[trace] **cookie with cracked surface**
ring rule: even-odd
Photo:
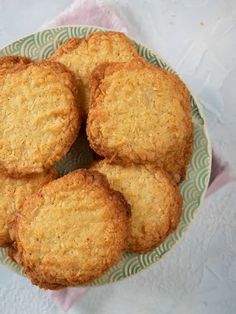
[[[90,95],[89,84],[89,78],[92,71],[99,64],[106,62],[126,62],[133,58],[139,56],[134,46],[128,38],[122,33],[108,31],[110,32],[95,32],[89,35],[88,38],[73,38],[69,39],[54,53],[50,59],[60,62],[67,66],[70,70],[74,72],[77,78],[80,90],[80,96],[83,100],[83,105],[84,113],[88,114],[88,108]]]
[[[22,206],[26,198],[31,194],[35,192],[41,187],[45,184],[51,181],[57,177],[57,170],[53,168],[48,171],[43,173],[17,179],[6,176],[0,172],[0,193],[1,197],[0,206],[0,246],[5,247],[10,245],[12,241],[12,235],[10,236],[12,225],[14,223],[16,214]]]
[[[190,99],[188,90],[178,76],[148,63],[140,57],[125,63],[109,63],[98,66],[94,71],[91,77],[91,101],[87,124],[87,133],[90,144],[96,153],[116,163],[127,164],[131,163],[144,164],[150,163],[165,169],[175,178],[177,182],[184,178],[192,151],[192,125]]]
[[[77,84],[73,74],[63,64],[47,61],[43,61],[26,64],[22,64],[10,69],[6,69],[0,76],[0,86],[1,90],[0,101],[0,170],[12,176],[17,177],[23,176],[32,173],[39,173],[49,168],[63,157],[68,152],[78,133],[80,124],[80,109],[78,105],[78,93]]]
[[[111,187],[116,190],[122,193],[131,207],[131,218],[130,229],[127,248],[132,251],[139,253],[145,253],[157,247],[175,229],[179,222],[182,211],[182,197],[176,184],[172,178],[163,170],[141,165],[123,166],[110,164],[105,160],[94,164],[92,168],[106,175]]]
[[[32,283],[46,289],[55,289],[87,283],[100,276],[112,266],[118,262],[126,245],[130,212],[130,208],[121,193],[114,191],[110,188],[105,176],[95,171],[83,170],[77,170],[65,176],[47,184],[38,192],[33,195],[25,202],[21,212],[16,221],[15,232],[18,261],[22,264],[27,275],[31,279]]]

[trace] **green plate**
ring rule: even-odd
[[[211,148],[206,128],[206,124],[201,106],[195,98],[191,95],[192,116],[194,128],[194,134],[193,155],[187,173],[186,178],[180,187],[184,202],[184,209],[181,220],[176,231],[171,234],[161,245],[149,253],[139,255],[131,253],[124,254],[123,258],[117,265],[112,268],[102,277],[94,281],[91,285],[99,285],[114,282],[124,278],[135,274],[156,262],[167,252],[172,248],[175,243],[179,240],[193,219],[207,189],[211,171]],[[90,33],[96,31],[107,31],[106,29],[90,26],[73,26],[69,27],[61,27],[42,31],[28,36],[15,42],[0,50],[0,56],[13,55],[18,55],[27,56],[35,60],[48,58],[66,39],[73,37],[85,37]],[[92,152],[90,150],[85,136],[82,132],[68,154],[57,166],[62,175],[70,171],[79,167],[85,167],[89,165],[93,158]],[[171,72],[175,71],[157,54],[140,44],[135,42],[140,55],[156,66],[166,69]],[[0,249],[0,262],[20,274],[24,275],[22,267],[13,262],[6,254],[5,249]]]

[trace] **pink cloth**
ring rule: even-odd
[[[87,290],[86,288],[80,287],[78,288],[66,288],[56,291],[50,290],[52,291],[47,291],[48,296],[52,299],[65,311],[67,311],[75,301],[77,301]]]
[[[67,25],[92,25],[97,26],[114,29],[121,32],[127,33],[131,26],[127,25],[129,21],[125,21],[119,17],[118,13],[117,13],[110,7],[101,0],[86,0],[82,1],[78,0],[75,0],[69,8],[68,8],[53,20],[42,25],[41,29],[49,28],[58,26]],[[129,33],[130,34],[130,29]]]
[[[41,29],[64,25],[74,25],[78,24],[99,26],[114,29],[132,35],[132,29],[131,25],[128,25],[128,21],[118,15],[112,8],[105,4],[100,0],[87,0],[83,1],[75,0],[72,5],[52,21],[43,25]],[[206,196],[208,196],[230,181],[235,180],[235,178],[230,175],[229,167],[228,163],[223,162],[213,154],[212,167],[212,173],[208,190]],[[73,303],[81,297],[88,289],[80,287],[82,288],[66,288],[59,291],[51,291],[47,292],[50,297],[65,311],[69,309]]]
[[[229,165],[227,162],[223,162],[217,155],[215,155],[213,151],[212,164],[212,170],[209,184],[206,196],[207,197],[215,192],[220,188],[226,184],[232,181],[235,181],[236,179],[231,173]]]

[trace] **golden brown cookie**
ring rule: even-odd
[[[27,64],[23,64],[19,65],[13,69],[6,69],[5,73],[0,75],[0,87],[1,91],[0,100],[0,169],[9,175],[17,177],[23,176],[30,173],[39,173],[49,168],[63,157],[68,152],[78,133],[80,122],[80,109],[77,104],[78,98],[77,84],[73,75],[63,64],[45,61]]]
[[[136,49],[129,39],[122,33],[114,32],[94,32],[87,37],[89,38],[72,38],[67,40],[54,54],[51,59],[62,63],[75,73],[80,87],[80,95],[83,100],[83,105],[84,111],[87,115],[90,94],[89,91],[89,78],[92,71],[96,66],[104,62],[123,62],[128,61],[134,57],[138,56]]]
[[[126,244],[130,211],[129,206],[121,194],[111,190],[105,176],[95,171],[83,170],[77,170],[46,185],[35,194],[28,198],[24,205],[15,225],[15,234],[18,253],[17,259],[22,264],[27,275],[34,284],[46,289],[55,289],[67,286],[74,286],[89,282],[104,273],[120,259]]]
[[[32,60],[26,57],[20,56],[3,56],[5,57],[0,57],[0,74],[2,73],[6,73],[7,70],[8,72],[14,69],[18,66],[19,66],[30,63],[31,61]]]
[[[176,184],[172,178],[163,170],[141,165],[124,166],[110,164],[105,160],[94,164],[92,168],[106,175],[111,187],[116,190],[122,193],[131,207],[131,225],[127,248],[132,251],[139,253],[145,253],[157,247],[176,227],[179,222],[182,211],[182,197]]]
[[[1,197],[0,202],[0,246],[4,247],[9,245],[12,241],[10,235],[12,224],[14,223],[15,219],[16,212],[20,210],[26,198],[31,194],[37,191],[41,187],[45,184],[51,181],[57,177],[57,171],[53,168],[48,171],[43,173],[17,179],[5,176],[4,174],[0,173],[0,193]]]
[[[165,169],[174,177],[177,182],[185,177],[186,169],[190,159],[192,150],[192,124],[189,92],[178,76],[148,63],[143,58],[139,57],[127,63],[113,63],[100,65],[94,71],[91,78],[91,102],[87,125],[87,132],[91,147],[100,155],[107,158],[115,163],[129,164],[130,163],[145,164],[149,163]]]

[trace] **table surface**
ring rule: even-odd
[[[229,314],[236,313],[236,210],[235,183],[230,183],[205,201],[199,210],[193,223],[182,239],[162,260],[146,270],[133,277],[115,284],[90,289],[67,313],[89,313],[110,314],[123,313],[198,314]],[[112,4],[116,11],[133,26],[134,35],[147,46],[156,50],[179,72],[192,91],[200,100],[204,107],[211,139],[215,150],[236,169],[236,64],[236,0],[162,0],[118,1],[106,0],[105,2]],[[69,0],[30,0],[0,0],[0,47],[35,31],[46,21],[51,19],[73,2]],[[0,266],[0,314],[38,314],[64,313],[41,290],[33,286],[25,279]]]

